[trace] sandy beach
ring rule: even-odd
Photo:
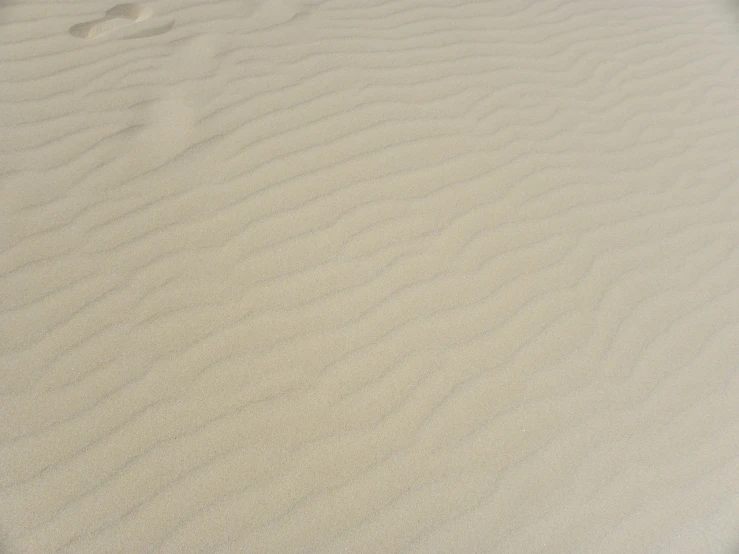
[[[158,0],[118,5],[97,0],[4,0],[0,10],[0,553],[76,553],[717,553],[739,553],[739,2],[546,0]]]

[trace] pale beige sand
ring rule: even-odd
[[[122,7],[97,1],[13,0],[0,6],[0,355],[0,549],[4,552],[512,552],[733,552],[739,543],[739,3],[667,1],[243,0],[160,0]]]

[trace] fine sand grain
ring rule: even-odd
[[[95,0],[4,0],[0,5],[0,549],[3,553],[296,552],[729,553],[739,549],[739,2],[560,0],[158,0],[114,5]]]

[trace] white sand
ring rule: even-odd
[[[323,0],[161,0],[117,7],[97,0],[12,0],[0,4],[0,548],[8,553],[89,552],[481,552],[722,553],[739,549],[739,2],[600,0]]]

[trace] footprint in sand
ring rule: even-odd
[[[114,31],[124,28],[131,28],[137,30],[136,34],[125,37],[127,38],[138,38],[148,36],[152,36],[166,32],[172,28],[174,21],[149,29],[139,29],[141,23],[150,19],[154,10],[141,4],[133,3],[124,3],[115,6],[106,12],[105,16],[99,19],[74,25],[69,30],[70,34],[76,37],[90,40],[100,38]]]

